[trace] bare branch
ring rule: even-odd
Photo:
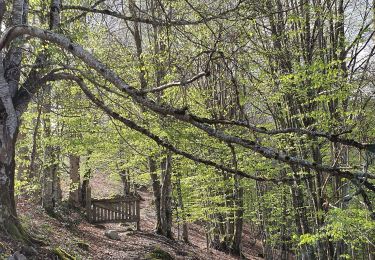
[[[69,24],[77,20],[78,20],[83,17],[87,15],[87,12],[82,12],[82,13],[76,16],[71,18],[68,20],[63,23],[65,24]],[[94,8],[106,0],[99,0],[93,4],[91,8]]]
[[[199,24],[203,24],[216,19],[221,18],[238,9],[239,6],[241,2],[241,0],[235,7],[222,12],[218,14],[213,15],[197,20],[183,20],[185,19],[177,20],[163,20],[155,18],[149,19],[151,18],[143,17],[129,16],[113,11],[106,9],[100,9],[92,8],[81,6],[69,5],[63,6],[62,10],[76,10],[83,11],[86,13],[96,13],[110,16],[125,20],[158,26],[171,26],[169,25],[178,26],[195,25]]]
[[[172,87],[179,86],[184,86],[193,82],[203,77],[204,76],[208,76],[209,74],[209,72],[200,72],[193,77],[185,81],[184,80],[180,81],[171,82],[152,89],[146,90],[141,91],[141,93],[154,93],[159,92]]]

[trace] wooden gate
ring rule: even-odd
[[[131,222],[135,222],[136,224],[137,230],[141,229],[139,223],[140,221],[140,199],[135,196],[130,196],[118,198],[110,199],[91,199],[91,192],[87,192],[86,205],[86,210],[88,219],[90,223],[108,223]]]

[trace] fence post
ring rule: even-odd
[[[140,201],[138,197],[135,201],[136,205],[136,213],[137,219],[136,228],[139,232],[140,228]]]
[[[92,222],[92,218],[91,201],[91,186],[89,185],[87,185],[86,190],[86,199],[85,203],[86,207],[86,213],[89,224],[90,223]]]

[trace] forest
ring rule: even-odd
[[[19,0],[0,0],[0,259],[220,259],[319,260],[332,259],[375,260],[375,126],[371,124],[375,118],[375,1],[365,0]]]

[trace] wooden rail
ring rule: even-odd
[[[110,199],[91,199],[91,189],[89,186],[87,189],[86,205],[86,209],[87,217],[90,223],[108,223],[131,222],[135,222],[138,231],[140,228],[139,221],[140,223],[140,200],[138,197],[132,196]]]

